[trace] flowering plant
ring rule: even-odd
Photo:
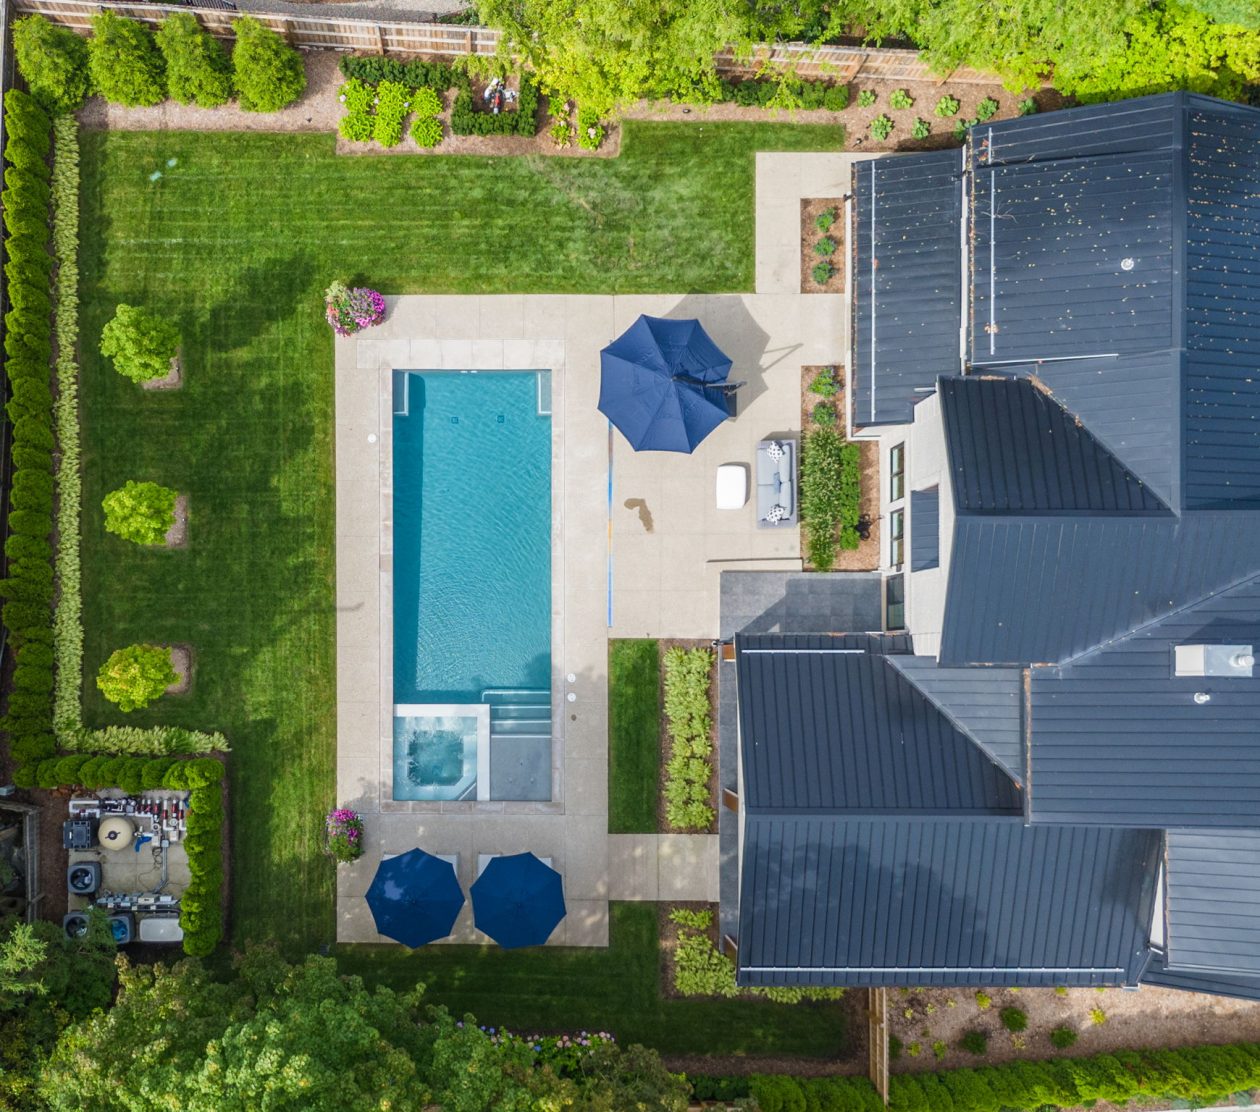
[[[534,1055],[535,1065],[549,1065],[561,1076],[576,1076],[581,1070],[581,1061],[599,1052],[601,1048],[615,1045],[615,1037],[607,1032],[593,1032],[582,1031],[576,1034],[542,1035],[524,1035],[501,1028],[483,1026],[479,1029],[489,1036],[492,1044],[520,1048]]]
[[[348,336],[379,323],[384,317],[386,306],[383,296],[375,290],[364,288],[349,288],[339,281],[334,281],[325,292],[326,318],[338,335]]]
[[[355,811],[345,808],[338,808],[331,811],[326,818],[326,843],[329,854],[339,862],[352,862],[363,855],[363,847],[364,827],[361,818]]]

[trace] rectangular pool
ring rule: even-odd
[[[551,426],[548,372],[477,371],[395,372],[393,432],[394,740],[394,799],[551,799]]]

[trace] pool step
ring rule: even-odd
[[[481,699],[490,707],[490,737],[492,741],[497,738],[549,738],[551,734],[551,703],[550,692],[544,689],[500,689],[484,691]]]

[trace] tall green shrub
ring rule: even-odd
[[[234,81],[241,108],[248,111],[263,112],[277,111],[296,101],[306,88],[306,76],[301,56],[276,33],[251,16],[242,16],[231,21],[237,37],[232,54]]]
[[[103,695],[125,712],[143,708],[161,696],[166,688],[176,683],[179,678],[172,665],[170,648],[154,645],[136,644],[114,651],[98,671],[97,684]]]
[[[41,15],[30,15],[17,19],[13,26],[13,44],[18,67],[32,94],[48,109],[59,112],[71,112],[81,107],[89,92],[88,46],[83,38],[68,28],[54,24]]]
[[[120,16],[108,9],[92,16],[93,34],[88,43],[90,73],[94,89],[108,101],[127,106],[152,106],[160,103],[166,98],[165,65],[152,34],[143,23]]]
[[[179,333],[173,324],[149,310],[123,303],[119,305],[114,316],[103,329],[100,349],[102,354],[113,359],[116,371],[135,382],[140,383],[161,378],[169,373],[171,361],[177,353],[180,341]]]
[[[812,431],[806,437],[802,454],[801,497],[801,515],[806,537],[806,548],[810,563],[817,571],[828,571],[834,566],[836,547],[855,550],[859,543],[857,526],[860,516],[860,450],[858,445],[846,442],[837,431],[823,428]]]
[[[181,104],[195,103],[198,107],[211,108],[226,103],[232,96],[231,64],[221,43],[201,27],[195,16],[187,12],[174,12],[165,18],[156,33],[156,42],[165,60],[167,89],[171,98]]]
[[[104,522],[106,530],[116,535],[139,544],[153,545],[162,543],[166,534],[174,524],[177,492],[153,482],[129,480],[119,489],[110,492],[103,498]]]

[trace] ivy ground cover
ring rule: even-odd
[[[84,415],[84,670],[90,678],[113,649],[136,641],[190,642],[197,651],[193,691],[124,716],[85,684],[86,723],[170,724],[224,731],[231,745],[232,937],[276,940],[304,952],[334,936],[334,872],[322,851],[323,819],[334,802],[335,723],[333,554],[332,338],[324,318],[323,292],[333,278],[392,292],[711,292],[752,288],[755,150],[840,148],[844,135],[834,126],[630,123],[618,159],[494,158],[337,158],[331,136],[115,132],[84,133],[82,148],[82,411]],[[181,390],[143,394],[100,359],[96,342],[119,302],[145,305],[175,321],[183,337]],[[137,476],[190,494],[189,547],[183,551],[145,551],[104,533],[99,508],[104,493]]]

